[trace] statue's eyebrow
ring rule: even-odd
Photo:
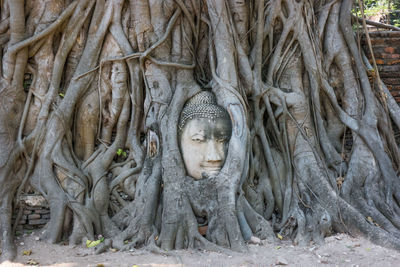
[[[205,138],[206,136],[204,132],[197,132],[191,135],[192,138],[196,136],[199,136]]]

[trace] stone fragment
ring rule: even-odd
[[[249,244],[253,244],[257,245],[261,244],[261,240],[257,237],[253,236],[251,236],[250,240],[248,242]]]
[[[43,207],[47,206],[47,202],[43,196],[39,195],[22,195],[21,197],[20,195],[20,200],[30,207]]]
[[[276,261],[276,265],[288,265],[288,261],[285,259],[281,257],[278,257]]]

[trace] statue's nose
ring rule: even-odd
[[[212,140],[210,140],[207,145],[207,147],[206,160],[209,162],[218,162],[222,161],[223,157],[216,141]]]

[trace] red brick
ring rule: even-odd
[[[383,53],[382,52],[381,57],[385,59],[385,58],[392,59],[398,59],[400,58],[400,54],[391,54]]]
[[[393,54],[395,50],[393,47],[386,47],[384,50],[385,52]]]
[[[384,61],[384,64],[391,65],[393,65],[400,64],[400,59],[388,59]]]
[[[199,228],[198,226],[198,230],[201,235],[205,236],[207,231],[208,226],[200,226]]]

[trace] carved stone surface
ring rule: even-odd
[[[228,113],[221,107],[217,105],[214,95],[210,92],[206,91],[202,91],[187,101],[181,115],[179,125],[179,138],[182,155],[188,175],[196,179],[200,179],[215,175],[217,175],[223,166],[226,157],[228,144],[231,134],[231,122]]]

